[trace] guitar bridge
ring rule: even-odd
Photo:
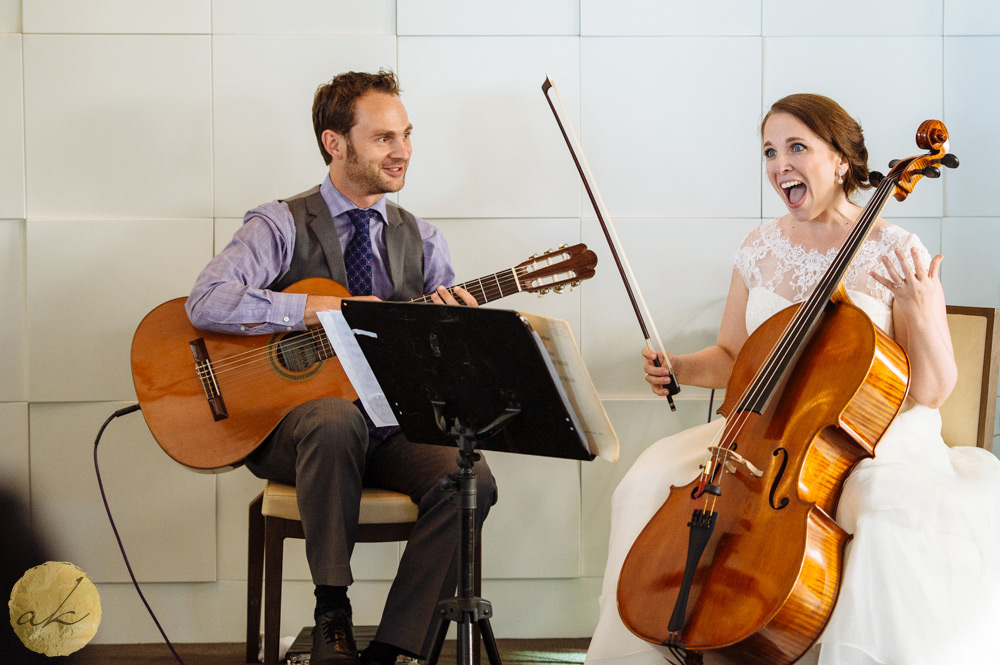
[[[216,422],[228,418],[228,413],[216,380],[213,366],[203,339],[199,338],[188,343],[195,361],[197,375],[205,393],[209,407]]]

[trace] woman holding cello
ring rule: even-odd
[[[939,407],[955,386],[956,372],[939,272],[943,256],[931,257],[917,237],[878,217],[842,280],[850,300],[905,351],[909,368],[909,392],[895,419],[878,441],[874,458],[862,459],[849,473],[836,502],[835,522],[853,537],[847,545],[835,608],[818,623],[819,641],[799,662],[826,665],[927,665],[943,663],[1000,663],[1000,646],[993,637],[1000,620],[1000,502],[1000,462],[991,453],[975,448],[949,448],[940,437]],[[668,357],[679,383],[724,389],[742,348],[756,328],[779,311],[809,298],[863,212],[850,198],[858,189],[871,187],[862,129],[836,102],[820,95],[796,94],[774,103],[760,126],[767,178],[786,206],[788,213],[751,231],[737,250],[732,280],[716,344],[699,352]],[[646,526],[669,497],[671,487],[689,485],[708,463],[706,448],[718,444],[726,419],[720,419],[653,443],[637,460],[614,493],[609,554],[602,593],[600,619],[587,654],[587,665],[658,665],[685,660],[684,649],[662,647],[637,638],[622,622],[618,605],[643,592],[643,585],[618,588],[624,560]],[[655,352],[644,349],[646,378],[656,395],[666,395],[669,375],[662,358],[654,365]],[[681,523],[667,537],[688,543],[688,525]],[[715,655],[707,649],[687,658],[711,663]],[[736,456],[720,466],[730,473],[743,462]],[[748,597],[759,591],[751,578],[745,582]],[[719,662],[735,662],[731,654]]]

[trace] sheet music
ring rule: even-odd
[[[316,313],[334,349],[349,380],[356,391],[366,411],[376,426],[398,425],[396,418],[368,362],[358,344],[354,334],[340,310],[330,310]],[[362,331],[357,331],[361,334],[367,334]]]
[[[550,371],[559,378],[562,398],[568,403],[568,410],[574,417],[574,426],[586,437],[591,453],[612,462],[617,461],[619,454],[619,442],[579,353],[571,329],[566,321],[537,315],[518,312],[531,326]]]

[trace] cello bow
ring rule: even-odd
[[[670,375],[670,382],[666,387],[668,393],[666,397],[671,411],[677,411],[672,397],[680,392],[680,388],[645,300],[640,290],[630,263],[621,246],[621,241],[610,217],[603,214],[602,210],[606,210],[603,200],[596,186],[592,184],[593,177],[574,130],[569,120],[565,106],[553,81],[547,76],[541,87],[575,165],[597,217],[622,280],[648,349],[658,351],[663,357]],[[549,92],[553,92],[566,121],[564,123]],[[657,342],[655,350],[650,334],[650,329]],[[657,367],[661,366],[658,360],[653,360]]]

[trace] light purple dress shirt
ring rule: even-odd
[[[271,291],[264,288],[289,270],[295,241],[295,226],[287,204],[275,201],[251,209],[230,242],[201,272],[187,300],[186,309],[192,324],[197,328],[227,333],[261,334],[290,330],[303,330],[306,295]],[[454,276],[447,244],[440,230],[417,217],[424,253],[424,291],[429,294],[439,285],[454,285]],[[373,255],[373,295],[386,300],[394,288],[387,267],[388,260],[385,239],[386,201],[384,195],[371,208],[380,213],[370,221]],[[328,176],[320,186],[320,192],[330,210],[344,252],[355,231],[346,211],[356,207],[334,187]]]

